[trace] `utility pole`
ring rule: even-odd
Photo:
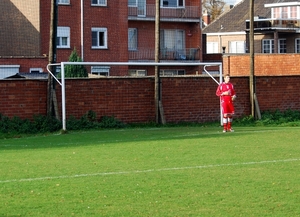
[[[249,0],[250,2],[250,36],[249,34],[250,42],[250,74],[249,79],[250,95],[251,113],[252,117],[256,116],[255,115],[255,111],[254,98],[255,93],[254,86],[255,88],[254,81],[254,69],[255,71],[254,64],[254,0]]]
[[[155,23],[155,61],[157,64],[160,60],[159,61],[160,51],[160,0],[156,0],[156,4]],[[160,100],[160,73],[159,66],[155,66],[155,109],[156,123],[160,123],[160,112],[159,108]]]
[[[51,63],[56,63],[56,47],[57,27],[57,0],[51,0],[50,22],[50,33],[49,48],[49,52],[48,61],[51,65]],[[48,116],[52,116],[53,112],[53,86],[53,77],[52,77],[49,72],[48,76],[47,93],[47,114]],[[50,69],[52,72],[55,71],[55,67],[50,66],[52,67]]]

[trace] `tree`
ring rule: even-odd
[[[202,5],[203,10],[206,10],[208,14],[212,15],[211,16],[211,21],[215,20],[218,16],[222,14],[225,4],[224,0],[203,0]]]
[[[86,69],[83,65],[67,65],[65,69],[65,77],[88,77],[88,73]],[[69,58],[69,62],[82,62],[82,60],[78,55],[75,47],[71,54]]]

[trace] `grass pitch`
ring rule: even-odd
[[[299,183],[300,175],[300,127],[245,127],[235,128],[235,133],[222,133],[221,127],[174,127],[172,128],[130,129],[76,132],[60,135],[37,136],[24,138],[0,140],[0,216],[26,216],[30,217],[69,216],[152,216],[273,216],[300,216],[300,187]]]

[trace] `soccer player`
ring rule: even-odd
[[[231,75],[227,74],[225,75],[224,76],[224,82],[221,83],[218,87],[216,91],[216,95],[220,97],[221,101],[222,112],[223,116],[223,132],[234,132],[234,131],[231,127],[233,118],[234,110],[233,99],[234,101],[236,97],[234,88],[232,83],[230,83],[230,76]]]

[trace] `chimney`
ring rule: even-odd
[[[224,9],[224,12],[227,12],[233,8],[235,6],[226,4],[225,5],[223,9]]]
[[[203,14],[203,20],[205,24],[205,26],[209,25],[211,21],[210,20],[210,13],[209,15],[206,9]]]

